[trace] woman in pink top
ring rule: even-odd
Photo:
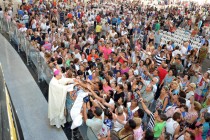
[[[129,69],[128,65],[127,67],[128,63],[126,62],[125,61],[121,68],[121,74],[128,73]]]
[[[109,58],[110,53],[111,55],[112,50],[110,48],[110,43],[107,43],[106,47],[104,48],[103,49],[103,56],[105,59],[106,60],[110,59]]]
[[[105,78],[103,81],[103,89],[106,94],[110,93],[109,92],[109,90],[113,90],[112,89],[108,84],[107,80]]]
[[[105,42],[101,42],[101,45],[99,47],[99,52],[103,52],[104,48],[106,47],[104,43]]]
[[[51,51],[52,46],[51,43],[50,43],[48,38],[45,39],[45,44],[43,46],[46,50]]]
[[[195,127],[195,140],[202,140],[203,124],[199,122],[198,121],[195,125],[196,129]]]
[[[143,132],[144,133],[141,126],[141,122],[142,122],[141,118],[139,118],[136,117],[132,119],[136,122],[136,127],[133,131],[134,135],[133,133],[134,139],[135,140],[141,140],[143,136]]]
[[[136,51],[140,51],[141,49],[141,44],[140,40],[137,40],[135,44],[135,49]]]

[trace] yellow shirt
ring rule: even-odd
[[[100,33],[102,29],[102,26],[100,25],[96,25],[96,33]]]

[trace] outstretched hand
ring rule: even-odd
[[[91,90],[91,86],[89,85],[87,85],[87,89],[90,90]]]
[[[89,83],[91,83],[91,80],[89,79],[85,80]]]

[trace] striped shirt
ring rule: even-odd
[[[152,130],[152,132],[155,125],[155,121],[154,114],[152,112],[150,115],[150,118],[147,129]]]
[[[159,54],[154,57],[154,58],[158,66],[164,61],[166,61],[166,57],[164,56],[165,57],[160,57],[160,54]]]

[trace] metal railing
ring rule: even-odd
[[[53,72],[52,69],[50,69],[48,65],[42,56],[41,57],[40,51],[35,48],[30,42],[30,40],[28,40],[25,33],[20,31],[17,26],[15,22],[7,20],[4,18],[0,18],[0,30],[3,32],[8,34],[9,36],[10,41],[13,41],[17,46],[18,53],[19,52],[25,52],[26,57],[27,65],[30,65],[32,62],[36,69],[35,70],[37,74],[38,80],[39,83],[41,79],[42,80],[45,80],[49,86],[50,80],[51,80],[53,76]],[[91,129],[89,128],[84,124],[79,127],[79,129],[80,133],[84,140],[97,140],[97,138]],[[89,134],[87,135],[87,130]]]

